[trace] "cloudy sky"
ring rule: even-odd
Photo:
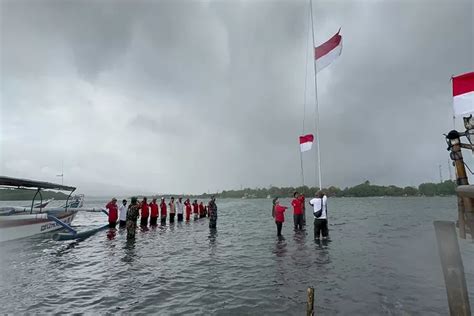
[[[80,191],[90,194],[109,194],[127,192],[185,192],[196,193],[244,187],[291,186],[301,184],[298,138],[305,116],[305,132],[314,131],[314,83],[308,1],[283,0],[239,1],[235,0],[203,1],[109,1],[1,0],[0,174],[56,182],[64,164],[64,183],[78,186]],[[323,185],[351,186],[367,180],[380,184],[417,185],[422,182],[439,180],[438,164],[442,164],[443,176],[448,178],[448,155],[442,134],[453,128],[450,76],[474,70],[474,0],[334,1],[315,0],[313,13],[317,45],[326,40],[342,27],[344,46],[341,57],[318,75],[318,97],[320,105],[320,133]],[[315,185],[315,150],[304,154],[305,182]],[[303,113],[305,96],[307,103],[304,117]]]

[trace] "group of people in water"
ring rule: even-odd
[[[176,214],[178,222],[191,221],[191,215],[194,214],[194,220],[201,218],[209,217],[209,228],[216,228],[217,220],[217,206],[213,195],[207,206],[201,201],[195,200],[191,203],[189,198],[184,201],[180,196],[176,202],[172,196],[168,204],[163,196],[158,205],[156,197],[149,203],[145,196],[140,202],[137,197],[132,197],[130,205],[126,206],[128,202],[125,198],[119,208],[117,205],[117,199],[113,198],[105,207],[108,211],[109,228],[115,228],[118,220],[120,228],[127,228],[127,239],[134,239],[137,226],[137,221],[140,216],[140,227],[157,226],[159,217],[163,226],[165,226],[169,214],[169,224],[174,224]],[[314,238],[318,240],[322,237],[323,239],[328,239],[327,198],[323,191],[318,191],[315,198],[309,200],[309,205],[313,207],[314,227]],[[295,231],[303,231],[306,224],[305,211],[305,199],[304,195],[294,191],[292,203],[294,226]],[[279,239],[284,239],[281,233],[285,217],[285,211],[289,208],[280,204],[278,197],[273,199],[272,215],[275,220],[277,228],[277,235]]]
[[[217,220],[217,207],[214,195],[206,206],[202,201],[193,200],[192,204],[189,198],[184,201],[180,196],[176,202],[172,196],[168,204],[163,196],[159,204],[157,202],[157,198],[153,198],[150,204],[145,196],[140,202],[137,197],[131,197],[130,205],[126,206],[128,202],[125,198],[119,208],[117,205],[117,199],[113,198],[105,207],[108,212],[109,228],[115,228],[118,220],[120,228],[127,228],[127,239],[134,239],[136,230],[138,218],[140,217],[140,227],[157,226],[158,222],[158,218],[160,218],[162,226],[165,226],[169,214],[169,224],[174,224],[176,215],[178,222],[183,222],[183,220],[190,221],[192,213],[194,216],[194,220],[201,218],[209,217],[209,228],[216,228]]]
[[[327,197],[323,191],[318,191],[315,198],[314,198],[309,201],[309,205],[313,207],[314,227],[314,239],[319,240],[321,236],[325,241],[329,235],[327,213]],[[294,191],[293,197],[294,197],[291,203],[293,210],[294,227],[295,231],[299,231],[303,230],[306,224],[305,211],[305,199],[304,195]],[[275,220],[277,228],[277,235],[279,239],[283,239],[281,232],[285,219],[284,212],[289,208],[280,204],[278,197],[273,199],[272,215]]]

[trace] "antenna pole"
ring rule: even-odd
[[[440,183],[444,182],[443,181],[442,174],[442,166],[443,165],[439,164],[439,169]]]

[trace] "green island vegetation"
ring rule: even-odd
[[[27,201],[32,200],[37,190],[15,189],[5,189],[1,188],[0,191],[0,201]],[[48,191],[41,191],[42,196],[44,201],[48,199],[54,198],[56,200],[67,200],[68,195],[60,192]],[[35,200],[37,202],[42,201],[38,193]]]
[[[455,195],[455,189],[456,185],[454,181],[448,180],[441,183],[423,183],[416,187],[409,186],[405,187],[399,187],[392,185],[386,186],[374,185],[367,181],[352,187],[347,187],[343,189],[333,186],[323,189],[328,196],[337,197],[368,197],[391,196],[444,196]],[[315,187],[299,186],[301,187],[279,187],[261,188],[253,189],[247,188],[240,190],[225,190],[218,194],[218,198],[255,198],[280,197],[292,197],[295,191],[302,193],[306,196],[313,196],[319,189]],[[202,197],[210,197],[208,193],[200,195]]]
[[[347,187],[343,189],[333,186],[323,189],[329,197],[368,197],[391,196],[446,196],[455,195],[455,189],[456,185],[454,181],[447,180],[441,183],[423,183],[416,187],[409,186],[405,187],[373,185],[368,181],[352,187]],[[288,197],[292,197],[295,191],[302,193],[308,197],[313,196],[319,189],[315,187],[302,186],[298,187],[272,187],[268,188],[259,188],[253,189],[247,188],[240,190],[225,190],[219,193],[205,193],[198,195],[191,195],[190,198],[209,198],[213,195],[223,198],[247,198]],[[0,189],[0,201],[17,201],[22,200],[27,201],[32,199],[35,194],[36,190],[14,189]],[[47,191],[42,191],[43,201],[52,198],[56,200],[67,200],[67,195],[61,192]],[[188,196],[177,194],[173,195],[169,194],[159,195],[168,197]],[[40,201],[39,194],[35,200]]]

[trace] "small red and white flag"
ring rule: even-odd
[[[333,62],[337,57],[341,55],[342,49],[342,37],[343,36],[339,35],[340,29],[337,33],[327,41],[319,46],[315,48],[315,53],[316,65],[317,73],[323,69]]]
[[[470,72],[452,78],[453,99],[453,103],[454,115],[457,116],[466,114],[474,112],[474,72]]]
[[[309,151],[312,147],[313,141],[314,141],[314,137],[312,134],[308,134],[299,137],[301,152]]]

